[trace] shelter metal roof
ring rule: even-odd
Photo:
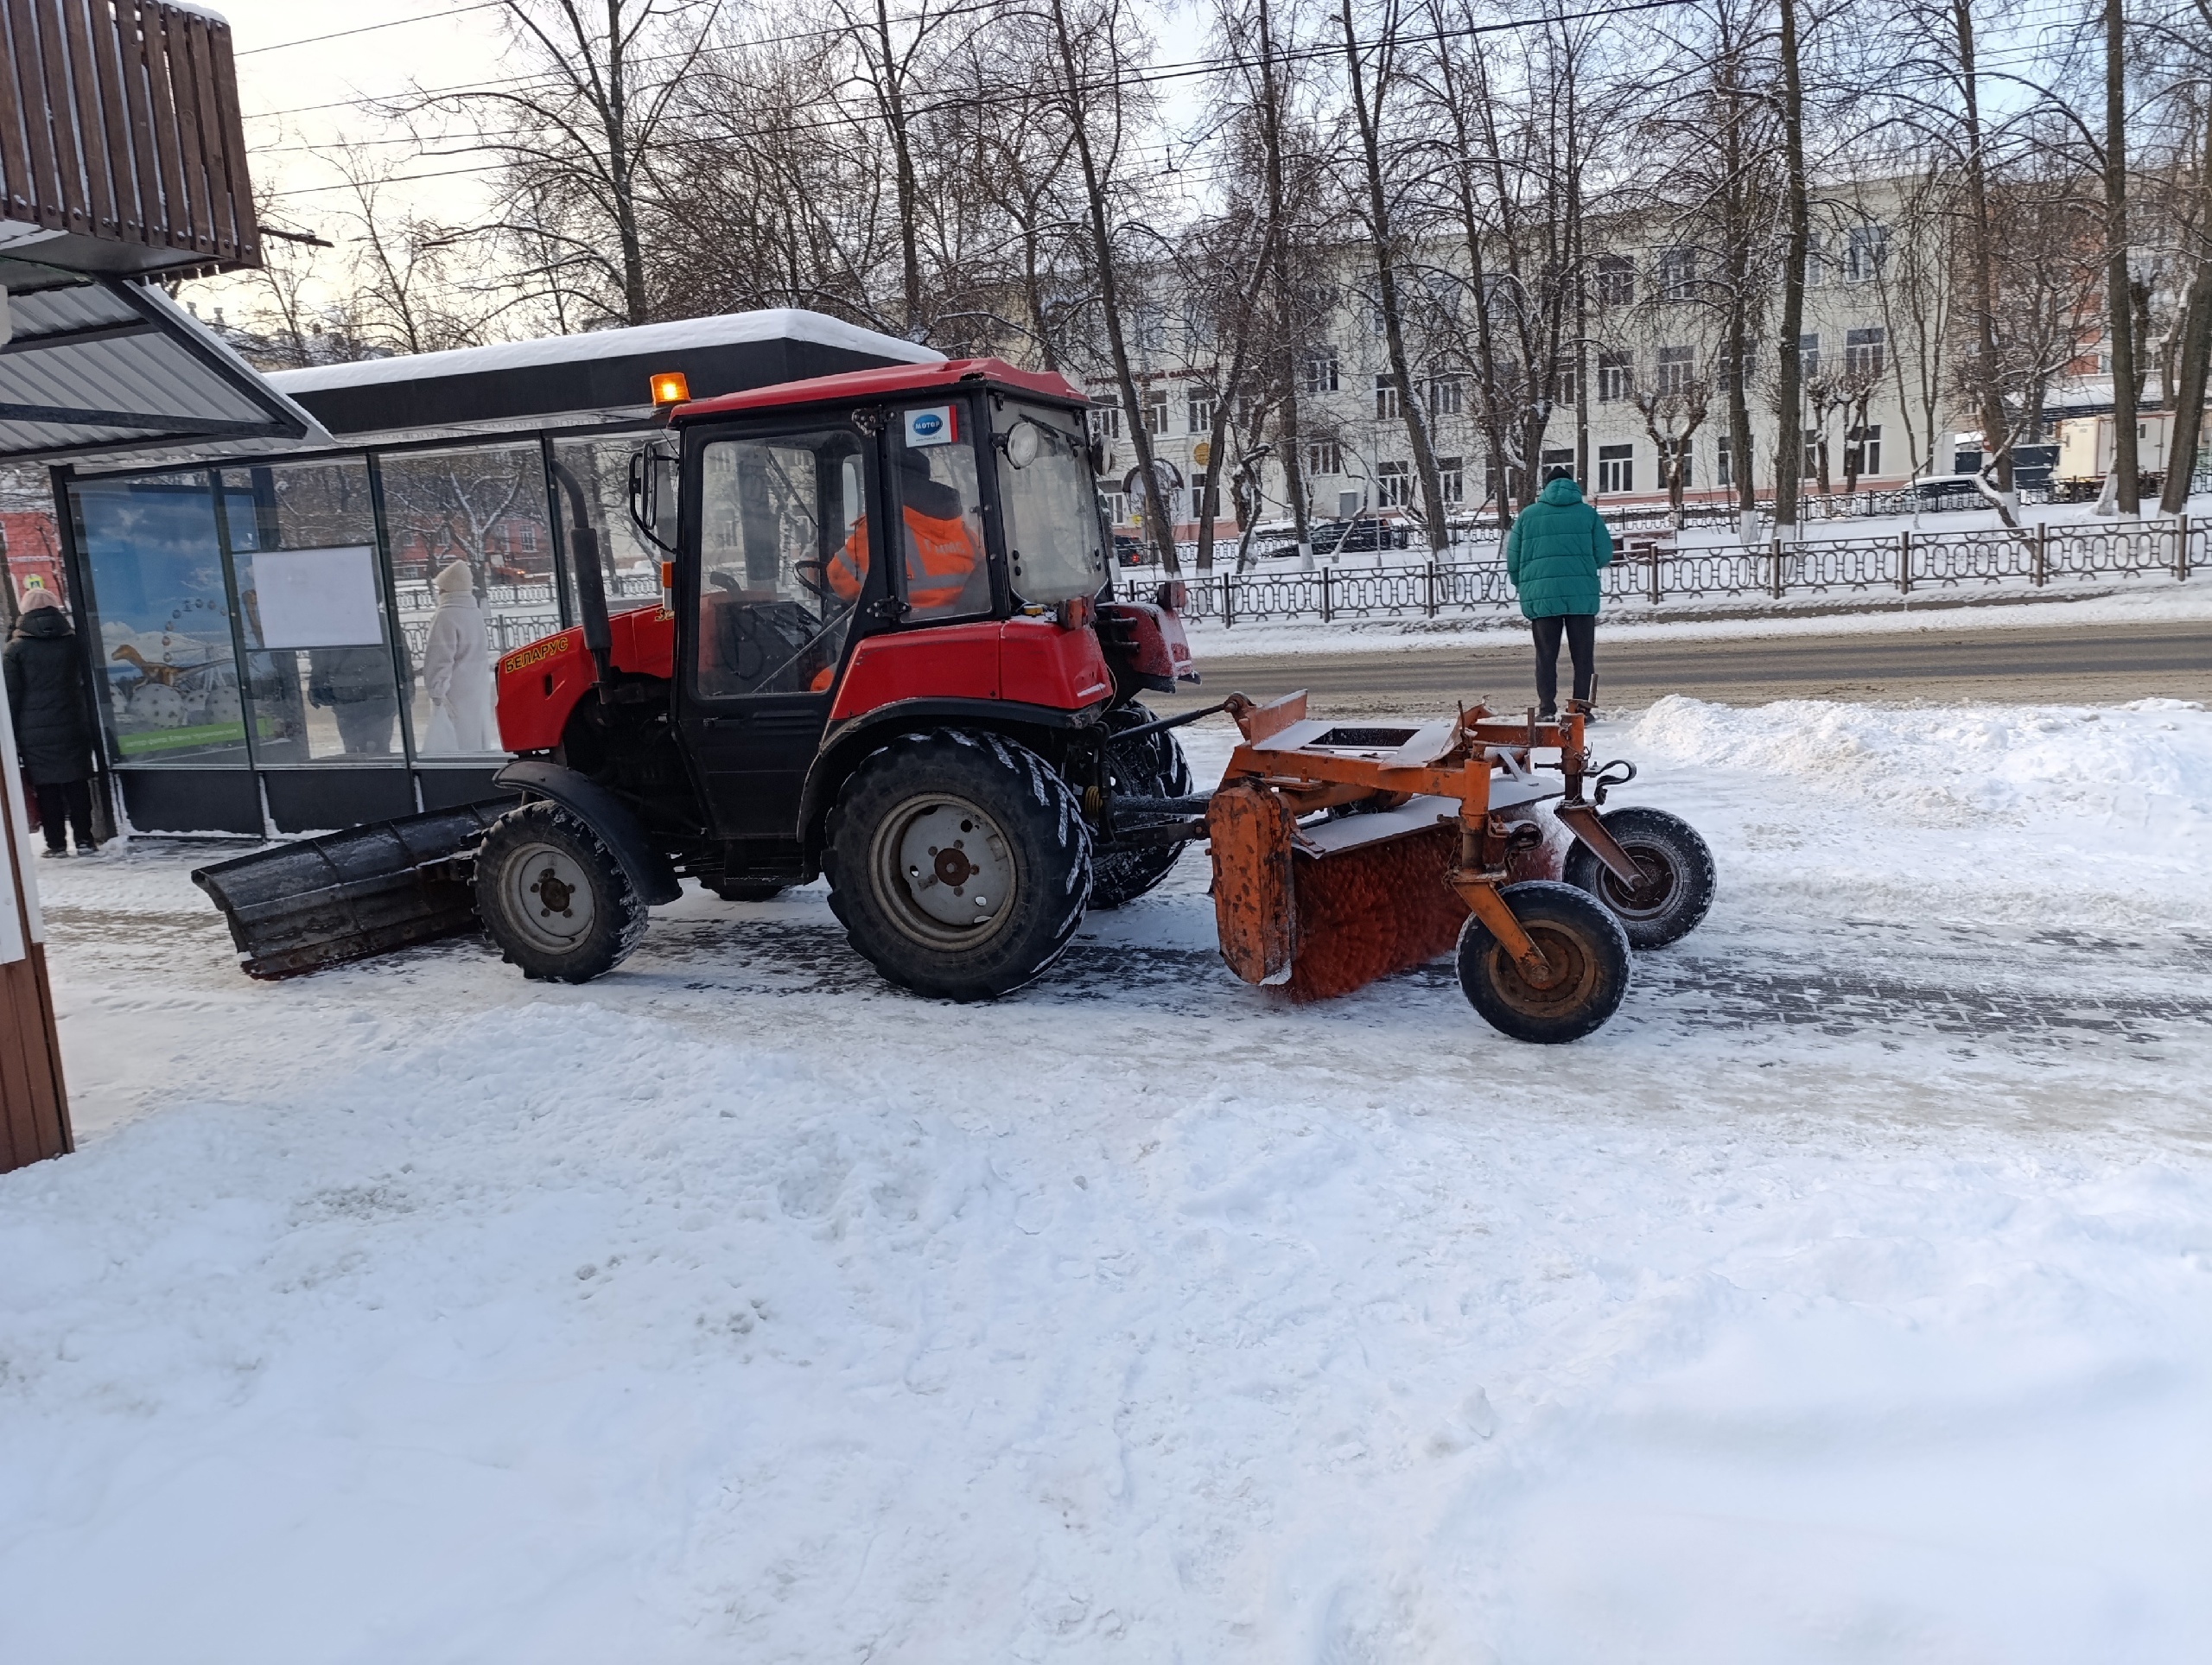
[[[268,443],[318,446],[330,442],[313,416],[284,396],[161,290],[111,276],[8,296],[11,337],[0,349],[0,459],[48,461],[212,442],[245,449],[268,448]]]

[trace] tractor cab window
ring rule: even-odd
[[[967,405],[950,404],[899,410],[892,425],[893,483],[899,499],[903,557],[900,576],[908,622],[989,613],[992,602],[976,456],[966,433]]]
[[[1020,602],[1047,603],[1095,594],[1107,580],[1107,569],[1087,434],[1078,413],[999,401],[994,417],[1012,588]]]
[[[848,429],[713,443],[705,447],[701,461],[701,572],[696,670],[700,694],[707,697],[827,690],[832,683],[867,569],[865,442]]]

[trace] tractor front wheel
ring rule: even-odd
[[[1039,755],[996,734],[954,730],[899,738],[862,762],[846,784],[832,818],[823,863],[831,884],[830,902],[854,948],[890,982],[923,995],[965,1001],[1002,995],[1034,978],[1061,956],[1083,917],[1092,885],[1090,836],[1072,790]]]
[[[1604,1025],[1618,1009],[1628,985],[1631,957],[1629,941],[1613,916],[1583,890],[1562,882],[1538,880],[1505,887],[1498,893],[1550,964],[1552,977],[1541,985],[1532,982],[1477,915],[1469,915],[1459,937],[1457,966],[1464,994],[1478,1012],[1497,1030],[1513,1039],[1542,1045],[1580,1039]]]
[[[1683,937],[1702,920],[1712,905],[1716,887],[1715,865],[1708,845],[1688,823],[1670,813],[1637,805],[1602,814],[1600,823],[1644,874],[1642,882],[1631,887],[1606,867],[1586,845],[1576,842],[1564,862],[1563,879],[1601,900],[1620,922],[1632,948],[1641,950],[1662,948]]]
[[[1192,791],[1192,776],[1175,733],[1163,729],[1127,743],[1109,739],[1105,757],[1114,791],[1140,797],[1179,798]],[[1094,858],[1094,881],[1090,906],[1101,910],[1116,908],[1151,891],[1166,880],[1182,855],[1185,846],[1179,843],[1099,852]],[[1142,726],[1154,721],[1154,714],[1140,702],[1134,702],[1106,715],[1109,732]]]
[[[474,861],[477,911],[493,943],[530,978],[582,983],[612,969],[630,954],[646,930],[649,911],[612,851],[579,816],[555,803],[538,800],[507,811],[487,829]]]

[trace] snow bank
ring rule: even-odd
[[[1700,771],[1730,785],[1705,818],[1707,836],[1730,855],[1738,874],[1802,907],[1808,890],[1845,913],[1879,912],[2128,930],[2212,925],[2212,864],[2203,858],[2212,830],[2212,714],[2190,702],[2147,699],[2120,709],[1985,706],[1904,708],[1800,701],[1741,709],[1669,696],[1615,734],[1601,726],[1597,744],[1660,772]],[[1738,810],[1755,795],[1763,801],[1753,813]]]
[[[527,984],[461,943],[282,985],[251,985],[172,853],[41,865],[83,1152],[0,1182],[0,1657],[44,1662],[1067,1660],[1556,1662],[2195,1662],[2212,1617],[2212,1163],[2202,1145],[2212,994],[2197,936],[2056,929],[2206,908],[2212,715],[2190,709],[1898,710],[1791,703],[1745,713],[1674,699],[1599,736],[1651,766],[1623,798],[1679,810],[1714,843],[1722,894],[1700,934],[1643,962],[1620,1018],[1573,1049],[1512,1047],[1481,1027],[1441,970],[1293,1011],[1215,964],[1200,857],[1152,898],[1091,922],[1055,977],[995,1006],[957,1008],[892,995],[845,953],[818,887],[755,908],[686,895],[620,972],[583,989]],[[1201,778],[1227,755],[1218,723],[1192,736]]]

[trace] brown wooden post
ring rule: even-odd
[[[7,872],[0,887],[0,1172],[73,1150],[57,1031],[43,950],[43,926],[35,878],[22,867],[22,835],[26,821],[20,766],[3,690],[0,689],[0,842],[3,842]]]

